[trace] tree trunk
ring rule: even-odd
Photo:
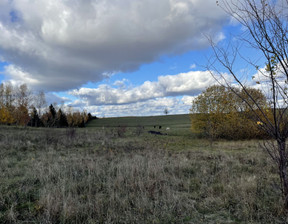
[[[279,172],[282,188],[283,195],[284,199],[284,205],[287,210],[288,208],[288,186],[287,167],[287,163],[286,150],[286,146],[285,139],[283,140],[278,140],[277,143],[278,141],[279,159]]]

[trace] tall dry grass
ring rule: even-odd
[[[285,213],[282,209],[282,200],[279,193],[277,171],[266,154],[256,147],[255,142],[216,142],[213,148],[207,148],[207,142],[166,136],[135,135],[118,138],[117,132],[107,129],[103,130],[83,129],[24,129],[1,127],[0,136],[0,162],[0,223],[284,223],[288,221]]]

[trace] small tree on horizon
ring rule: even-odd
[[[169,112],[167,108],[164,109],[164,114],[167,115],[168,115]]]

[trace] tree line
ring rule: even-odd
[[[84,127],[87,122],[93,119],[96,119],[96,117],[85,111],[81,112],[75,111],[71,108],[67,110],[62,108],[52,104],[48,108],[47,105],[45,94],[43,91],[36,93],[31,92],[26,84],[23,84],[19,86],[14,86],[10,83],[2,83],[0,86],[0,124],[9,125],[25,126],[40,127]]]

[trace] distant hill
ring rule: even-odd
[[[166,127],[190,128],[191,124],[189,116],[191,115],[187,114],[182,114],[180,115],[172,115],[154,116],[132,117],[127,117],[105,118],[101,118],[94,120],[90,121],[87,125],[87,127],[116,127],[121,126],[132,127],[136,127],[140,125],[146,127],[162,126],[163,128]]]

